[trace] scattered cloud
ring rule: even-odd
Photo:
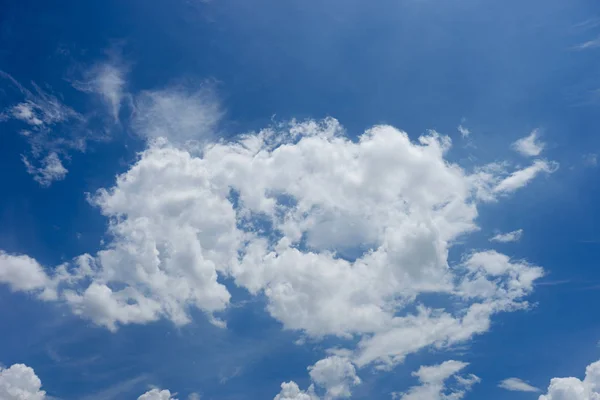
[[[351,387],[355,386],[361,383],[361,379],[357,376],[355,367],[348,358],[337,355],[333,355],[319,361],[308,368],[309,373],[312,383],[307,391],[302,391],[295,382],[284,382],[281,386],[282,390],[275,398],[275,400],[317,400],[321,398],[317,395],[316,386],[324,390],[323,400],[331,400],[351,397]]]
[[[576,46],[575,45],[575,49],[579,50],[583,50],[595,48],[600,47],[600,37],[598,37],[598,38],[587,41]]]
[[[543,172],[548,173],[554,173],[558,168],[558,163],[554,162],[550,162],[543,160],[536,160],[532,165],[523,169],[515,171],[510,175],[502,180],[494,187],[493,192],[498,193],[510,193],[525,186],[538,175]]]
[[[25,255],[10,255],[0,250],[0,282],[7,284],[12,291],[25,291],[25,292],[42,289],[51,286],[49,279],[43,269],[35,259]]]
[[[538,392],[541,390],[533,386],[522,380],[518,378],[509,378],[500,382],[498,386],[501,388],[511,391],[528,392]]]
[[[144,91],[135,96],[134,104],[135,108],[132,124],[135,130],[140,136],[151,140],[162,137],[167,139],[172,143],[183,144],[189,141],[205,141],[213,136],[215,129],[223,114],[222,110],[215,94],[209,83],[197,85],[182,85],[163,90],[151,91]]]
[[[48,187],[55,181],[59,181],[65,179],[68,171],[63,165],[57,153],[52,152],[40,161],[41,166],[38,167],[34,166],[24,155],[22,158],[28,173],[34,177],[34,180],[44,187]]]
[[[126,83],[125,78],[129,68],[121,61],[119,57],[113,57],[105,62],[96,64],[88,70],[84,72],[84,79],[73,82],[73,86],[80,91],[97,94],[101,96],[109,108],[111,115],[116,123],[119,121],[119,116],[122,100],[130,95],[125,91]]]
[[[574,377],[560,378],[552,378],[546,394],[539,397],[539,400],[593,400],[600,399],[600,360],[587,366],[583,380]]]
[[[480,378],[472,374],[463,377],[456,375],[462,370],[469,365],[467,363],[451,360],[432,366],[423,366],[411,374],[419,379],[420,385],[412,387],[408,391],[403,393],[399,392],[392,393],[392,398],[400,400],[461,400],[474,384],[480,382]],[[455,384],[453,389],[448,389],[446,382],[450,377],[455,377]]]
[[[316,339],[330,335],[347,338],[355,334],[359,345],[346,350],[343,358],[328,358],[310,368],[314,384],[329,397],[346,395],[359,380],[354,370],[373,363],[380,368],[390,368],[408,355],[429,347],[440,349],[460,343],[489,330],[494,314],[528,308],[525,298],[533,289],[533,282],[543,275],[543,269],[493,251],[467,252],[459,265],[448,265],[448,252],[456,239],[475,231],[479,193],[485,181],[488,196],[505,195],[528,183],[541,170],[550,170],[548,161],[535,161],[535,171],[520,170],[507,177],[504,168],[491,168],[471,174],[444,158],[452,143],[449,138],[432,132],[412,142],[406,133],[389,126],[376,126],[363,133],[357,141],[350,140],[336,119],[282,123],[232,141],[205,144],[200,155],[193,154],[166,138],[153,140],[132,167],[117,178],[113,186],[90,195],[89,199],[109,221],[108,234],[112,238],[96,255],[83,255],[62,266],[47,269],[37,282],[26,287],[13,285],[16,279],[9,272],[0,275],[15,290],[29,290],[47,300],[55,299],[71,307],[73,312],[113,331],[126,324],[142,324],[165,317],[177,325],[189,323],[191,306],[203,311],[217,326],[225,325],[214,314],[229,307],[230,293],[217,277],[227,276],[254,295],[265,295],[268,313],[286,327]],[[448,299],[447,310],[416,300],[421,293],[435,293]],[[27,256],[7,255],[0,269]],[[146,137],[157,137],[156,126],[137,125],[151,131]],[[37,268],[42,268],[33,260],[25,258]],[[183,109],[195,109],[188,103]]]
[[[27,138],[31,149],[28,155],[23,157],[23,161],[28,171],[40,185],[47,187],[54,181],[65,179],[68,172],[61,162],[59,155],[64,154],[73,149],[80,151],[84,150],[87,137],[81,134],[81,126],[85,124],[85,117],[63,103],[54,95],[32,83],[33,90],[27,89],[7,73],[0,71],[0,78],[9,83],[10,87],[17,90],[18,95],[24,100],[1,112],[0,122],[13,118],[20,121],[27,125],[27,129],[21,132],[23,136]],[[62,130],[68,125],[68,129]]]
[[[274,400],[319,400],[318,396],[314,395],[314,387],[312,386],[306,391],[302,391],[295,382],[291,381],[289,382],[281,383],[281,389],[280,393],[275,396]]]
[[[33,90],[28,89],[22,85],[9,74],[0,70],[0,77],[11,84],[12,87],[19,91],[23,99],[23,101],[5,110],[4,114],[21,121],[29,125],[33,128],[39,130],[58,123],[64,122],[71,119],[80,120],[84,118],[71,108],[65,105],[54,95],[44,90],[33,82],[31,83]]]
[[[41,390],[42,384],[40,379],[35,373],[33,369],[23,364],[15,364],[7,369],[0,367],[0,398],[4,400],[43,400],[47,397],[45,391]]]
[[[519,241],[521,238],[523,233],[523,229],[520,229],[506,233],[500,233],[496,235],[489,239],[490,241],[495,242],[499,242],[503,243],[514,242]]]
[[[356,374],[355,366],[346,358],[338,356],[331,356],[317,362],[316,364],[308,368],[311,379],[315,384],[327,390],[324,399],[332,399],[347,398],[351,396],[351,387],[361,383],[360,379]]]
[[[471,133],[469,129],[465,127],[461,124],[457,127],[457,129],[463,138],[467,138],[470,134]]]
[[[539,141],[539,136],[540,132],[539,129],[534,129],[529,135],[523,138],[519,139],[513,143],[513,149],[523,155],[528,157],[539,156],[543,150],[545,146],[544,142]]]
[[[154,388],[138,397],[138,400],[176,400],[170,392],[169,390],[162,390]]]

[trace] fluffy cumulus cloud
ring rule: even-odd
[[[527,136],[517,140],[513,144],[513,149],[518,152],[524,156],[530,157],[539,156],[543,150],[545,146],[545,144],[539,140],[539,130],[535,129]]]
[[[538,392],[541,390],[537,388],[518,378],[508,378],[500,382],[498,386],[502,388],[510,391],[529,392]]]
[[[346,398],[351,396],[351,387],[360,384],[361,380],[357,375],[354,365],[346,358],[338,356],[331,356],[317,362],[317,363],[309,368],[309,373],[312,381],[317,385],[325,389],[325,399],[329,399]]]
[[[52,285],[51,281],[44,271],[40,264],[34,259],[25,255],[12,255],[0,250],[0,282],[8,285],[12,291],[22,291],[26,292],[33,291],[41,291],[51,289]]]
[[[587,366],[584,379],[582,380],[576,377],[554,378],[551,381],[546,394],[540,396],[538,400],[600,400],[600,360]]]
[[[489,240],[493,242],[507,243],[510,242],[516,242],[520,240],[523,234],[523,229],[519,229],[517,230],[505,233],[500,233],[490,238]]]
[[[274,400],[319,400],[318,396],[315,395],[313,386],[309,387],[308,391],[302,391],[299,387],[295,382],[291,381],[292,382],[285,382],[281,384],[281,389],[280,393],[275,396]]]
[[[154,388],[138,397],[138,400],[176,400],[170,392],[169,390],[162,390]]]
[[[472,374],[462,376],[456,375],[469,364],[462,362],[453,360],[449,360],[437,365],[429,366],[423,366],[412,375],[418,378],[420,384],[411,388],[407,391],[402,393],[396,391],[392,395],[392,399],[405,400],[457,400],[462,399],[472,386],[480,381],[480,378]],[[447,388],[447,382],[452,377],[456,378],[452,388]]]
[[[151,141],[134,166],[118,177],[114,185],[90,195],[90,201],[108,218],[111,241],[95,255],[84,255],[67,264],[44,270],[33,260],[25,259],[39,275],[28,284],[6,268],[26,256],[6,255],[0,266],[0,277],[15,290],[35,291],[44,299],[65,302],[76,313],[114,331],[121,325],[166,318],[179,325],[189,322],[189,308],[201,309],[215,324],[223,324],[214,315],[228,306],[231,296],[220,280],[225,276],[254,295],[265,295],[268,312],[288,329],[298,330],[317,339],[329,335],[347,338],[355,335],[360,343],[354,348],[346,349],[345,357],[324,359],[309,371],[316,388],[331,398],[346,396],[359,380],[353,368],[375,363],[386,369],[403,360],[405,356],[427,347],[444,348],[488,331],[493,314],[527,308],[526,296],[533,290],[533,281],[544,274],[541,268],[492,251],[467,252],[460,263],[448,263],[448,254],[454,242],[478,229],[476,222],[478,202],[498,200],[530,182],[540,171],[552,172],[551,163],[539,160],[524,169],[510,171],[508,165],[488,165],[469,172],[444,157],[451,147],[450,138],[432,132],[412,142],[406,133],[389,126],[375,126],[353,141],[335,119],[285,123],[227,142],[208,143],[193,151],[180,144],[199,137],[204,125],[211,126],[213,118],[194,114],[204,98],[186,91],[148,92],[136,104],[136,129]],[[418,296],[432,292],[440,296],[447,306],[430,306]],[[279,397],[314,396],[313,392],[294,391],[294,385],[288,383]],[[175,118],[181,110],[184,119]]]
[[[46,393],[41,388],[42,384],[40,379],[35,373],[33,369],[23,364],[15,364],[8,368],[4,368],[0,367],[0,399],[5,400],[42,400],[46,398]]]

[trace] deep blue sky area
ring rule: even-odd
[[[94,254],[110,241],[109,220],[88,196],[115,184],[116,175],[127,172],[147,144],[130,123],[138,112],[132,100],[122,100],[117,122],[112,121],[101,98],[76,88],[76,82],[97,64],[111,61],[127,72],[123,89],[133,100],[140,93],[172,87],[210,87],[224,114],[213,128],[215,137],[226,141],[280,121],[336,118],[353,141],[374,125],[391,125],[406,132],[413,141],[431,129],[450,137],[453,145],[444,158],[470,173],[483,164],[505,162],[517,169],[527,167],[533,160],[516,153],[510,145],[537,128],[545,149],[538,158],[559,164],[558,170],[534,178],[527,187],[499,200],[478,204],[477,230],[454,243],[449,252],[449,265],[459,264],[464,252],[491,249],[544,268],[545,276],[534,283],[527,310],[497,313],[486,332],[445,348],[424,347],[387,371],[368,365],[357,369],[363,383],[352,388],[352,399],[386,399],[418,383],[410,372],[451,359],[471,363],[466,371],[481,378],[464,399],[536,399],[547,390],[551,378],[573,376],[583,379],[585,367],[600,358],[600,266],[600,184],[597,157],[600,152],[600,3],[592,0],[323,0],[208,0],[52,1],[0,0],[0,69],[33,94],[36,85],[88,119],[85,127],[69,123],[49,125],[52,138],[88,137],[84,151],[66,146],[58,152],[69,174],[46,187],[35,181],[23,163],[23,156],[34,159],[30,138],[19,133],[29,125],[9,115],[14,105],[24,101],[24,96],[7,77],[0,77],[0,248],[6,254],[27,254],[49,269],[85,253]],[[328,355],[327,349],[355,345],[361,337],[311,337],[301,330],[290,329],[267,312],[268,299],[261,293],[254,295],[220,275],[232,296],[230,307],[217,315],[228,323],[226,329],[215,327],[201,310],[190,308],[191,323],[180,327],[165,318],[143,324],[123,325],[115,333],[71,312],[66,303],[38,300],[35,293],[11,290],[0,274],[0,367],[21,363],[33,367],[50,399],[79,400],[135,399],[151,387],[167,388],[181,400],[196,392],[204,399],[271,399],[279,392],[281,382],[293,380],[304,390],[311,384],[306,368]],[[517,376],[541,391],[508,391],[498,386],[500,380]],[[519,242],[490,243],[491,235],[523,229]],[[467,138],[460,137],[459,124],[471,131]],[[446,397],[424,397],[420,400],[442,400]]]

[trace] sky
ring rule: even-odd
[[[599,165],[600,145],[600,3],[590,0],[457,0],[303,1],[227,0],[0,1],[0,400],[251,400],[381,399],[404,400],[600,400],[600,321],[594,308],[600,299]]]

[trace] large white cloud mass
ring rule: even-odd
[[[32,368],[22,364],[15,364],[7,369],[0,367],[0,399],[5,400],[42,400],[46,398],[46,392],[40,389],[42,385],[41,381]]]
[[[550,383],[547,393],[539,397],[539,400],[600,400],[600,360],[587,366],[583,380],[574,377],[558,378],[553,378]]]
[[[464,341],[489,329],[492,314],[528,307],[524,298],[533,288],[533,281],[543,275],[543,269],[490,250],[465,253],[461,262],[448,262],[449,250],[460,237],[476,230],[477,203],[497,200],[528,183],[541,172],[553,172],[553,163],[539,160],[521,170],[508,171],[506,165],[490,164],[469,172],[445,159],[451,139],[433,132],[412,143],[407,134],[390,126],[375,126],[351,141],[335,119],[283,124],[228,142],[222,141],[189,151],[162,138],[153,141],[129,170],[118,177],[114,186],[91,195],[90,200],[108,218],[111,241],[95,255],[82,255],[70,263],[45,271],[31,258],[3,253],[0,262],[0,282],[8,283],[12,289],[39,293],[43,299],[64,301],[78,314],[114,331],[122,324],[143,323],[165,317],[179,325],[188,323],[190,306],[204,311],[215,324],[223,324],[214,314],[228,306],[231,296],[219,277],[227,277],[251,293],[266,295],[268,312],[288,329],[299,330],[312,337],[357,335],[360,340],[356,349],[347,349],[348,361],[359,368],[373,362],[389,368],[407,355],[429,346],[440,348]],[[420,296],[437,293],[449,306],[432,308]],[[32,270],[31,280],[14,269],[18,262]],[[344,392],[349,386],[342,382],[324,390]],[[168,122],[160,130],[175,129]]]

